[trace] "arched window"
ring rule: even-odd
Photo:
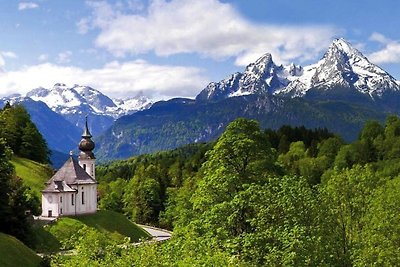
[[[86,164],[83,164],[83,168],[86,172]]]

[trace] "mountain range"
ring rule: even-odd
[[[205,142],[217,138],[231,121],[238,117],[257,119],[264,128],[277,128],[285,124],[313,127],[326,127],[349,141],[354,140],[365,121],[371,119],[384,120],[388,113],[398,114],[400,110],[400,82],[378,66],[372,63],[360,52],[344,39],[335,39],[322,58],[315,64],[305,66],[291,65],[277,65],[268,53],[246,67],[244,72],[237,72],[218,82],[211,82],[193,99],[178,98],[154,103],[148,98],[141,96],[123,100],[113,99],[90,87],[77,85],[70,87],[63,84],[56,84],[50,89],[38,88],[31,91],[24,96],[11,96],[2,100],[24,103],[52,149],[66,152],[66,144],[75,146],[79,137],[73,138],[73,145],[63,139],[63,145],[58,144],[61,140],[59,133],[55,133],[54,129],[60,129],[67,136],[76,136],[81,130],[85,115],[90,115],[89,123],[95,138],[97,149],[96,155],[103,160],[129,157],[133,155],[167,149],[195,142]],[[65,128],[58,128],[61,123]],[[49,112],[57,113],[50,116]],[[39,106],[44,104],[47,108]]]
[[[343,39],[335,39],[322,58],[315,64],[303,67],[292,64],[286,66],[274,64],[271,54],[266,54],[247,66],[243,72],[237,72],[218,82],[211,82],[198,94],[195,100],[177,99],[155,103],[150,109],[119,118],[98,140],[99,154],[106,159],[113,158],[123,158],[137,154],[172,148],[192,142],[205,142],[217,138],[222,132],[229,122],[238,117],[257,119],[263,128],[277,128],[285,124],[294,125],[304,125],[311,128],[324,127],[340,135],[348,141],[354,140],[364,123],[369,119],[384,120],[388,113],[399,113],[400,93],[400,83],[380,67],[372,63],[360,52]]]

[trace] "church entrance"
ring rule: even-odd
[[[52,210],[48,210],[48,217],[52,217]]]

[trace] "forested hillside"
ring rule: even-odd
[[[27,244],[31,244],[32,226],[30,219],[31,214],[38,215],[40,212],[40,202],[38,193],[39,187],[32,190],[27,185],[34,187],[43,180],[37,181],[33,172],[38,168],[31,168],[31,174],[27,169],[18,172],[27,179],[24,181],[17,176],[13,162],[18,169],[30,161],[22,159],[16,156],[28,158],[41,163],[48,163],[49,159],[49,151],[45,141],[33,123],[25,109],[21,106],[12,106],[8,104],[0,111],[0,217],[0,232],[11,235],[17,238]],[[41,165],[44,173],[51,171],[44,164],[34,163],[33,161],[29,164],[36,165]],[[49,173],[44,177],[39,178],[44,179],[48,178]],[[2,239],[2,245],[5,245],[5,239]],[[36,262],[41,260],[35,258]],[[13,263],[17,264],[18,260]]]
[[[234,120],[215,143],[191,145],[173,151],[141,156],[100,167],[98,171],[101,193],[100,208],[123,211],[136,221],[171,228],[174,232],[173,238],[166,243],[152,244],[126,249],[121,253],[113,244],[103,244],[108,248],[105,256],[97,257],[81,253],[67,261],[78,265],[83,258],[92,263],[90,256],[102,264],[114,263],[119,266],[135,265],[162,265],[221,266],[367,266],[375,264],[383,266],[395,266],[399,260],[398,244],[400,240],[399,213],[400,165],[400,118],[391,115],[383,126],[374,120],[366,123],[355,142],[347,144],[324,129],[308,130],[302,127],[295,128],[284,127],[277,131],[262,131],[257,122],[244,119]]]
[[[17,105],[11,106],[8,102],[0,112],[0,137],[5,140],[7,145],[13,152],[16,155],[42,163],[49,163],[49,150],[46,142],[38,130],[35,124],[31,120],[30,115],[22,105]]]

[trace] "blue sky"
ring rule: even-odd
[[[58,82],[91,86],[113,97],[123,97],[143,94],[158,98],[182,97],[193,97],[211,81],[217,81],[236,71],[242,71],[246,65],[269,51],[276,64],[294,63],[304,65],[316,62],[324,53],[334,38],[343,37],[365,54],[370,60],[383,68],[396,78],[400,80],[400,41],[399,20],[400,1],[394,0],[373,1],[369,0],[350,1],[306,0],[299,1],[287,0],[169,0],[67,1],[45,0],[19,1],[0,0],[0,96],[16,93],[24,93],[38,86],[49,87]]]

